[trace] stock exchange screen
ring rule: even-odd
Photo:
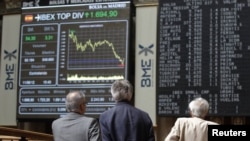
[[[247,15],[250,11],[250,0],[160,0],[158,12],[158,28],[157,74],[157,114],[161,116],[173,116],[188,115],[188,104],[194,97],[203,97],[209,101],[210,107],[209,114],[217,116],[250,116],[250,110],[249,106],[250,96],[250,39],[250,16]]]
[[[86,115],[98,116],[101,113],[114,105],[110,92],[110,86],[114,80],[128,78],[128,62],[130,23],[130,1],[123,2],[93,3],[70,5],[43,6],[39,7],[28,7],[22,8],[20,34],[20,41],[18,89],[18,99],[17,118],[21,119],[36,118],[55,118],[66,113],[65,104],[65,97],[67,93],[73,90],[80,90],[85,92],[88,104],[87,105]]]

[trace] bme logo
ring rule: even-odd
[[[139,55],[144,55],[144,56],[141,60],[140,62],[141,66],[142,73],[141,78],[141,87],[151,87],[152,85],[153,79],[152,81],[153,64],[153,60],[151,56],[150,57],[150,53],[152,55],[155,53],[151,50],[154,46],[153,44],[149,45],[151,46],[145,47],[141,45],[139,45],[139,47],[141,50],[139,51]]]
[[[5,90],[12,90],[14,87],[14,78],[15,68],[15,64],[13,63],[9,63],[11,64],[6,63],[5,66],[6,79],[5,80]],[[7,52],[9,51],[4,50],[4,55],[5,53],[4,60],[9,59],[7,60],[12,61],[12,59],[16,59],[17,58],[15,54],[16,54],[17,50],[11,51],[13,52]]]

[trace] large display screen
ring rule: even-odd
[[[21,20],[20,51],[18,90],[18,106],[17,119],[42,118],[56,118],[66,113],[65,104],[65,97],[68,92],[75,90],[80,90],[85,92],[88,104],[85,115],[96,116],[115,105],[110,93],[110,87],[113,81],[120,79],[128,79],[129,75],[128,69],[129,63],[128,59],[130,43],[129,39],[130,29],[130,20],[131,16],[130,7],[130,1],[122,2],[94,3],[34,7],[26,7],[22,8]]]
[[[188,104],[194,97],[205,97],[209,102],[210,106],[209,115],[218,116],[250,116],[250,110],[249,106],[250,96],[250,6],[250,0],[159,0],[158,23],[157,73],[157,114],[161,116],[174,116],[189,115],[188,108]]]

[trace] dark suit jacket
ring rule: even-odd
[[[134,107],[127,102],[118,102],[115,106],[107,111],[106,111],[100,115],[100,123],[102,135],[102,141],[155,141],[155,139],[152,122],[151,119],[147,113]]]
[[[84,116],[76,113],[70,112],[72,113],[69,113],[63,117],[56,120],[52,122],[52,128],[54,139],[54,141],[100,141],[101,139],[100,129],[99,124],[97,120],[93,118]]]

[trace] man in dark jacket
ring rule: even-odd
[[[133,87],[132,86],[128,80],[117,80],[112,84],[111,89],[111,93],[113,98],[116,102],[116,105],[112,108],[106,111],[100,115],[100,121],[102,136],[102,141],[155,141],[153,126],[151,119],[147,113],[141,110],[136,108],[130,104],[130,102],[132,98],[133,91]]]

